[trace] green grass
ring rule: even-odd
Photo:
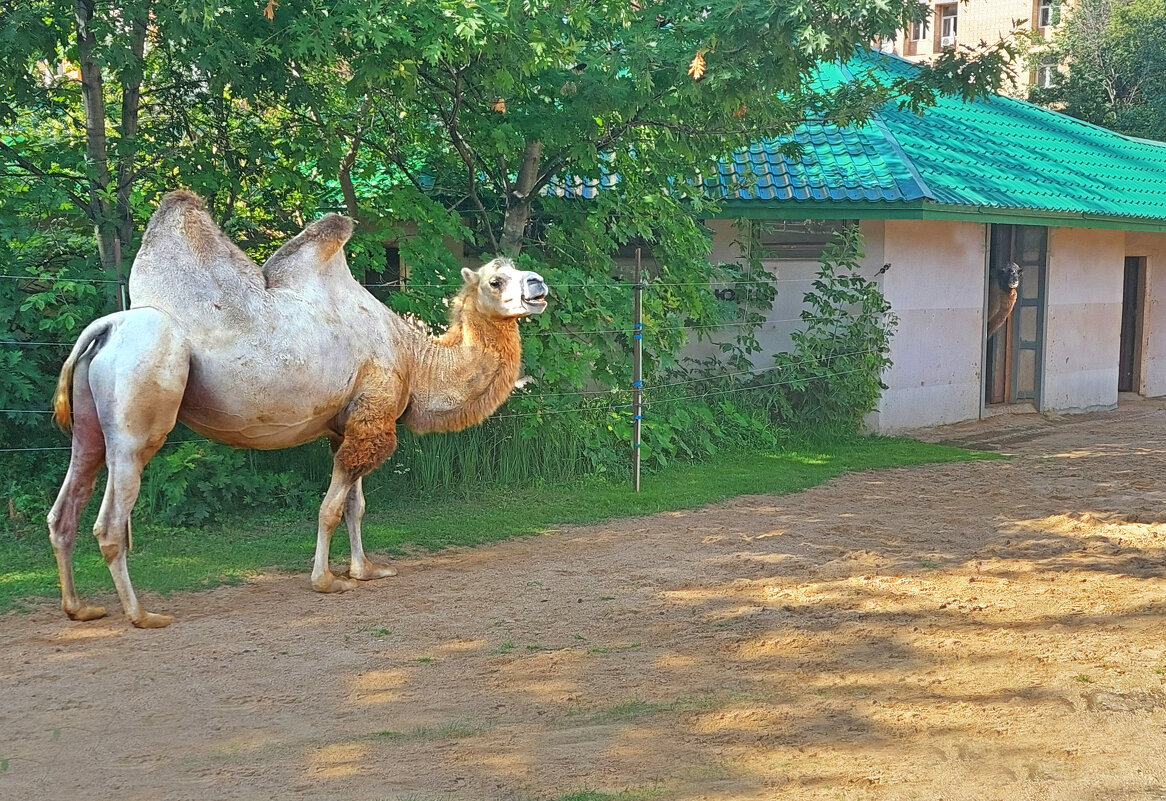
[[[646,801],[663,797],[665,789],[658,787],[638,789],[630,789],[614,793],[608,793],[590,790],[580,790],[556,797],[550,801]]]
[[[561,725],[568,726],[591,725],[605,725],[626,722],[667,713],[683,714],[704,711],[714,707],[720,702],[715,696],[706,695],[686,698],[679,698],[666,703],[652,702],[637,699],[598,709],[589,710],[580,708],[570,710]]]
[[[463,721],[457,721],[437,726],[419,726],[407,731],[386,730],[377,732],[374,736],[378,739],[397,742],[438,741],[461,739],[482,734],[486,729],[486,725],[474,724]]]
[[[364,527],[366,549],[394,554],[482,544],[507,538],[539,534],[563,524],[587,524],[613,518],[700,507],[743,494],[789,493],[817,485],[843,473],[865,469],[992,458],[996,455],[896,438],[869,438],[783,450],[720,455],[703,462],[676,465],[644,476],[641,494],[632,493],[627,483],[594,478],[559,484],[483,490],[472,497],[411,502],[370,496]],[[197,529],[138,523],[134,529],[134,550],[129,559],[136,588],[161,594],[233,584],[266,570],[309,571],[315,542],[315,518],[310,514],[282,515],[270,507],[260,507],[247,514]],[[0,611],[16,609],[58,593],[56,566],[45,531],[0,536]],[[80,593],[110,592],[112,584],[94,540],[83,526],[73,558]],[[333,564],[346,558],[347,542],[342,525],[332,540]]]

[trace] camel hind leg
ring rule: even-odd
[[[139,602],[131,582],[126,561],[129,541],[130,516],[140,490],[141,470],[165,440],[165,434],[143,437],[122,432],[118,442],[111,447],[107,457],[109,475],[102,503],[94,529],[100,548],[111,574],[125,614],[135,626],[142,628],[159,628],[169,625],[173,620],[173,616],[147,612]]]
[[[127,311],[89,364],[88,383],[104,439],[108,477],[94,532],[112,577],[126,616],[139,628],[166,627],[174,618],[145,611],[137,597],[129,577],[126,559],[129,542],[130,517],[140,489],[142,468],[162,445],[175,424],[186,386],[190,363],[190,350],[183,336],[163,314],[151,309]]]
[[[57,498],[48,516],[49,535],[58,566],[62,599],[62,608],[69,618],[79,621],[87,621],[106,616],[105,607],[83,603],[76,592],[72,564],[72,552],[82,512],[93,491],[97,476],[105,457],[105,441],[97,416],[92,394],[89,389],[87,364],[80,364],[74,374],[72,449],[69,468]]]

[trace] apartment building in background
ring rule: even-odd
[[[1063,0],[967,0],[963,2],[931,1],[932,13],[929,19],[900,32],[895,41],[886,43],[882,49],[913,61],[926,61],[946,48],[960,44],[975,45],[981,41],[992,42],[1019,30],[1038,33],[1048,38],[1061,21]],[[1033,63],[1021,53],[1014,73],[1017,83],[1016,92],[1023,95],[1029,85],[1050,86],[1058,70],[1055,62]]]

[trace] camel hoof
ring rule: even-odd
[[[132,624],[138,628],[151,629],[168,627],[175,618],[171,615],[145,612],[140,619],[131,619]]]
[[[336,577],[329,573],[312,582],[313,589],[322,593],[341,593],[354,589],[358,586],[358,582],[353,579]]]
[[[73,610],[67,609],[64,610],[70,619],[76,621],[89,621],[105,617],[107,612],[104,606],[83,605]]]
[[[350,569],[350,576],[354,579],[365,581],[388,577],[397,576],[397,570],[390,566],[373,562],[367,562],[362,568],[358,569],[355,566]]]

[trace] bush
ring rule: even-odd
[[[850,433],[861,431],[865,415],[874,409],[885,387],[880,378],[891,362],[888,355],[891,338],[898,321],[876,282],[861,275],[862,242],[856,227],[843,232],[838,242],[830,244],[823,253],[822,266],[805,297],[801,318],[806,326],[792,335],[794,350],[776,355],[778,380],[771,389],[770,401],[776,422],[803,431]]]
[[[793,335],[794,351],[777,356],[776,367],[751,378],[748,357],[758,349],[754,334],[773,298],[772,283],[752,281],[757,265],[708,265],[695,240],[700,231],[682,226],[666,261],[648,263],[645,319],[650,336],[645,352],[645,396],[642,457],[647,471],[676,461],[700,459],[728,448],[775,447],[785,431],[855,432],[877,401],[895,320],[876,283],[861,276],[858,232],[851,230],[825,252],[822,267],[805,298],[804,327]],[[612,331],[630,328],[631,286],[611,273],[611,263],[582,255],[577,266],[552,268],[526,257],[556,285],[570,285],[554,312],[523,323],[526,368],[540,379],[536,386],[516,392],[498,414],[466,432],[415,437],[402,429],[398,453],[365,481],[365,494],[416,497],[480,492],[486,488],[599,474],[627,474],[631,460],[631,338]],[[315,511],[331,472],[328,448],[321,442],[276,452],[242,451],[202,440],[181,429],[146,467],[137,516],[169,524],[201,525],[242,509]],[[64,474],[68,450],[0,454],[8,529],[40,528]],[[28,376],[11,371],[0,391],[11,407],[45,405],[64,349],[41,348]],[[53,430],[48,415],[25,415],[0,421],[5,444],[61,448],[67,440]],[[700,334],[728,320],[736,334],[719,359],[691,365],[678,359],[689,326]],[[391,296],[392,304],[407,312],[438,309],[453,267],[438,259],[429,263],[421,292]],[[708,285],[711,268],[713,278],[737,285],[739,301],[715,299]],[[17,318],[9,336],[29,338],[33,314]],[[75,334],[73,321],[62,320],[58,333],[63,340]],[[54,309],[65,310],[74,303],[64,291]],[[20,351],[0,348],[0,357]],[[592,236],[606,230],[597,223]]]

